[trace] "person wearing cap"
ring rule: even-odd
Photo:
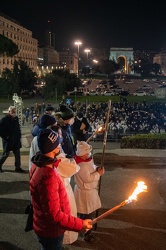
[[[74,158],[76,162],[80,167],[80,169],[74,176],[75,185],[74,188],[74,192],[77,208],[79,218],[85,219],[90,218],[88,219],[93,219],[94,212],[101,207],[101,202],[100,197],[98,192],[98,188],[100,176],[104,174],[104,168],[98,167],[95,164],[91,154],[92,148],[92,146],[88,144],[88,143],[84,141],[81,141],[77,143],[76,155]],[[92,230],[89,230],[84,236],[84,240],[88,242],[95,243],[99,242],[97,241],[99,240],[92,235]]]
[[[55,110],[54,107],[53,107],[50,105],[49,104],[46,108],[45,113],[46,114],[52,115],[53,111]]]
[[[59,151],[55,157],[59,160],[54,164],[57,168],[57,170],[61,177],[68,195],[69,200],[71,208],[71,214],[76,217],[77,215],[77,211],[75,199],[73,191],[70,182],[71,177],[77,172],[78,172],[80,168],[76,163],[74,159],[70,159],[66,158],[66,157],[61,147],[60,147]],[[64,245],[69,244],[71,244],[78,239],[78,232],[70,231],[66,230],[64,234],[63,243]],[[36,153],[40,151],[38,146],[37,137],[38,136],[35,136],[32,141],[30,150],[29,165],[29,172],[31,171],[32,163],[31,159]],[[55,132],[57,132],[60,138],[60,144],[63,141],[61,128],[57,125],[53,125],[49,127]]]
[[[76,164],[75,160],[70,158],[71,159],[66,158],[65,154],[61,148],[59,154],[58,153],[56,157],[59,161],[58,160],[58,164],[56,164],[58,173],[59,173],[61,177],[65,187],[68,197],[70,204],[71,210],[71,214],[76,217],[77,217],[77,210],[76,203],[73,190],[71,184],[70,185],[71,179],[74,175],[74,174],[78,172],[80,168],[78,164]],[[66,230],[64,234],[63,243],[65,245],[71,244],[77,240],[78,238],[78,233],[73,231]],[[58,126],[51,126],[51,129],[56,132],[58,132],[58,133],[61,138],[61,144],[63,140],[61,128]]]
[[[68,158],[72,158],[75,154],[75,150],[72,133],[71,132],[71,125],[73,124],[75,115],[72,109],[71,109],[65,105],[60,105],[60,111],[55,113],[55,117],[57,120],[57,124],[61,127],[62,131],[62,133],[63,141],[61,145],[64,152]]]
[[[88,132],[90,129],[90,125],[87,119],[82,112],[78,112],[75,117],[73,125],[71,127],[72,132],[74,139],[75,146],[76,148],[77,141],[86,141],[88,138]]]
[[[38,134],[40,130],[47,128],[51,126],[55,126],[57,123],[56,118],[48,114],[44,114],[44,116],[43,114],[40,120],[40,123],[35,127],[34,128],[31,133],[32,133],[33,137],[32,141],[31,142],[30,150],[29,155],[29,172],[31,167],[32,163],[31,160],[32,156],[34,156],[39,150],[37,142],[37,137],[36,137]]]
[[[72,216],[70,209],[69,200],[62,180],[56,168],[56,165],[59,160],[57,160],[56,156],[59,152],[60,148],[60,139],[57,133],[50,129],[42,129],[37,136],[39,151],[32,159],[33,165],[30,172],[30,191],[32,199],[33,211],[33,229],[37,237],[40,244],[41,249],[62,249],[63,239],[65,230],[69,230],[79,232],[85,232],[92,228],[92,220],[88,219],[83,220],[79,218]]]
[[[0,159],[0,172],[3,172],[2,167],[3,163],[5,162],[9,155],[11,150],[13,152],[15,159],[15,171],[19,173],[23,173],[25,172],[21,167],[21,163],[20,148],[22,147],[21,140],[21,131],[18,116],[16,116],[16,110],[15,106],[10,106],[8,109],[8,114],[0,120],[0,135],[2,138],[3,151],[2,155]]]
[[[37,136],[38,133],[41,129],[46,128],[49,126],[54,125],[58,124],[57,123],[56,119],[54,118],[56,117],[54,117],[49,114],[45,114],[43,115],[42,115],[40,119],[38,124],[35,126],[34,127],[31,132],[33,137]]]

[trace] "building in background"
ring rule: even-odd
[[[161,68],[162,74],[166,75],[166,51],[163,51],[161,52],[157,54],[156,53],[153,59],[153,63],[155,63],[160,64]]]
[[[58,69],[59,67],[59,53],[51,46],[41,46],[43,47],[38,47],[38,60],[37,73],[39,76],[44,75],[47,73],[51,73],[53,71],[51,70]]]
[[[78,54],[68,49],[65,50],[60,52],[59,53],[59,62],[60,66],[64,68],[64,69],[68,69],[70,73],[73,73],[77,74],[78,72]]]
[[[13,69],[14,60],[20,60],[25,61],[30,68],[34,71],[36,72],[37,68],[37,60],[38,54],[37,56],[38,50],[38,40],[32,37],[32,32],[29,30],[21,26],[20,23],[13,19],[7,16],[2,13],[0,13],[0,34],[3,35],[9,39],[10,39],[18,46],[19,52],[19,53],[12,57],[8,57],[5,55],[0,55],[0,75],[4,69],[7,68],[9,69]]]
[[[12,57],[8,57],[4,55],[0,55],[0,74],[6,68],[13,69],[14,60],[21,60],[27,62],[28,66],[40,76],[52,72],[52,70],[61,68],[65,69],[69,69],[70,73],[76,73],[78,69],[78,58],[77,54],[69,50],[63,51],[59,53],[55,48],[56,41],[54,32],[52,32],[52,24],[49,20],[47,26],[45,33],[45,41],[44,45],[38,46],[38,40],[32,37],[32,32],[24,27],[18,22],[2,13],[0,13],[0,34],[1,34],[10,39],[18,46],[19,52],[18,54]]]

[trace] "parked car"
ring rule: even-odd
[[[126,84],[134,84],[134,81],[132,80],[124,80],[123,82]]]
[[[119,93],[121,96],[127,96],[131,94],[129,93],[131,92],[127,91],[124,90]]]
[[[116,84],[116,81],[114,79],[111,79],[106,82],[110,85],[112,85]]]
[[[106,96],[111,96],[115,95],[115,92],[111,91],[104,91],[103,95]]]
[[[146,96],[148,94],[144,91],[138,91],[132,94],[135,96]]]
[[[73,92],[68,92],[68,96],[75,96],[73,95],[79,96],[83,96],[84,94],[84,92],[82,91],[71,91]]]
[[[30,91],[26,90],[21,92],[21,96],[25,98],[26,97],[34,97],[35,95],[35,91]]]
[[[148,90],[153,88],[149,85],[143,85],[143,86],[139,88],[142,90]]]
[[[123,88],[119,87],[111,89],[114,91],[115,95],[118,94],[119,95],[123,90]]]
[[[94,96],[100,95],[98,94],[100,93],[96,91],[96,90],[92,90],[88,92],[87,95]]]
[[[150,82],[150,80],[148,79],[143,79],[144,82]]]

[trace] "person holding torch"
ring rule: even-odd
[[[92,219],[93,217],[93,213],[98,209],[101,207],[101,202],[98,190],[99,186],[99,182],[100,176],[101,176],[105,173],[104,167],[100,167],[96,166],[93,159],[91,154],[92,148],[93,147],[86,142],[84,141],[78,141],[77,144],[76,152],[76,156],[74,158],[76,162],[80,167],[80,169],[74,176],[75,185],[74,188],[74,193],[77,207],[78,217],[82,219]],[[99,240],[92,235],[92,230],[89,230],[84,236],[84,240],[88,242],[95,243],[97,243]]]

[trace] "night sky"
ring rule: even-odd
[[[111,47],[132,47],[134,50],[139,49],[154,50],[161,51],[161,49],[166,49],[166,20],[164,7],[160,1],[156,1],[156,3],[148,1],[115,1],[107,0],[103,1],[85,0],[70,0],[39,0],[41,1],[31,0],[9,0],[0,1],[0,12],[1,12],[20,22],[20,24],[33,32],[33,37],[38,39],[41,44],[44,38],[48,20],[50,20],[52,25],[52,29],[55,34],[56,42],[56,49],[59,50],[63,48],[75,48],[74,42],[77,40],[82,40],[82,48],[105,48],[109,49]]]

